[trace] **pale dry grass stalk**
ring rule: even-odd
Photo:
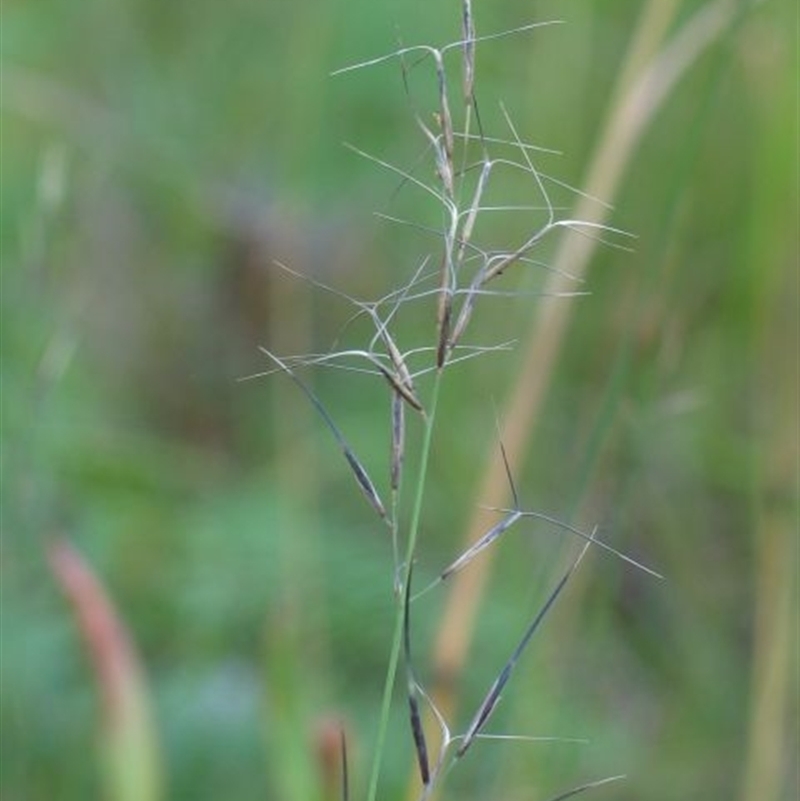
[[[775,271],[782,278],[764,289],[757,315],[761,323],[756,360],[761,367],[755,400],[766,436],[761,444],[763,456],[756,462],[754,502],[754,537],[755,561],[750,713],[748,740],[742,785],[742,801],[780,801],[791,782],[798,780],[796,761],[789,754],[791,709],[797,710],[798,646],[798,509],[797,482],[800,453],[797,427],[800,398],[796,365],[791,369],[776,369],[774,354],[780,352],[794,336],[795,346],[798,341],[796,308],[793,321],[784,299],[797,294],[797,277],[792,288],[783,284],[789,273]],[[794,698],[792,694],[792,672],[794,676]],[[794,735],[799,734],[795,720]]]

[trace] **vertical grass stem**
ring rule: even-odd
[[[438,370],[435,375],[428,415],[425,421],[425,428],[415,492],[414,502],[405,555],[405,561],[402,567],[402,586],[396,596],[395,622],[389,662],[387,669],[381,706],[381,710],[368,790],[367,801],[376,801],[378,785],[393,692],[401,648],[404,625],[404,591],[408,581],[415,549],[421,515],[431,445],[442,375],[442,371]]]

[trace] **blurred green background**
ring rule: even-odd
[[[452,41],[460,36],[460,3],[311,0],[302,3],[123,0],[8,0],[2,19],[2,798],[7,801],[125,797],[103,769],[115,722],[71,606],[46,558],[48,544],[67,537],[105,588],[139,653],[161,798],[309,801],[339,797],[327,788],[335,719],[344,721],[350,747],[353,799],[363,797],[392,627],[391,550],[321,421],[285,377],[238,380],[269,367],[258,345],[283,353],[325,351],[338,339],[353,307],[274,271],[273,258],[363,298],[377,298],[404,281],[432,245],[422,232],[381,222],[372,211],[411,215],[421,198],[395,177],[342,147],[344,140],[395,163],[411,166],[423,151],[396,62],[331,79],[331,70],[407,43]],[[603,527],[603,537],[665,574],[661,583],[604,556],[593,556],[526,653],[492,722],[492,731],[587,738],[590,743],[479,743],[449,779],[444,798],[542,799],[584,781],[625,772],[627,781],[592,792],[596,799],[782,799],[797,798],[797,97],[797,10],[778,1],[738,7],[658,109],[628,158],[609,222],[638,236],[631,252],[603,246],[596,252],[572,316],[518,485],[525,506]],[[631,2],[474,2],[479,35],[555,17],[568,23],[483,44],[478,53],[478,94],[488,133],[507,137],[497,103],[506,103],[523,138],[562,152],[537,155],[537,167],[569,184],[582,185],[641,9]],[[514,385],[519,348],[454,368],[445,382],[422,527],[417,579],[421,584],[457,554],[487,460],[497,459],[495,415]],[[461,730],[559,571],[560,540],[530,527],[499,545],[466,664],[456,679]],[[385,493],[389,436],[386,387],[353,374],[315,369],[304,374]],[[540,301],[524,294],[481,305],[469,341],[490,343],[523,338]],[[404,799],[413,759],[400,695],[378,797]],[[433,593],[415,607],[415,660],[423,683],[434,681],[430,658],[444,596]],[[434,339],[433,313],[423,306],[405,325],[413,343]],[[679,33],[703,4],[690,0],[672,6],[668,38]],[[503,287],[533,290],[542,282],[531,270]],[[551,184],[553,203],[569,207],[576,195]],[[555,234],[536,257],[546,261],[559,239]],[[420,426],[411,419],[411,470]],[[147,801],[159,795],[140,788],[127,797]],[[419,73],[420,106],[432,91]],[[500,217],[497,237],[517,229]],[[350,344],[368,329],[344,331]]]

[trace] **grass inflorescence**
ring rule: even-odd
[[[512,735],[492,735],[484,733],[521,657],[588,551],[594,546],[659,579],[661,575],[597,537],[597,526],[587,532],[555,516],[522,508],[502,441],[499,445],[514,506],[495,510],[503,517],[440,570],[436,578],[415,594],[412,586],[413,566],[419,557],[420,535],[439,398],[449,370],[464,361],[512,348],[513,342],[472,344],[467,337],[486,297],[513,298],[520,290],[497,287],[504,275],[522,267],[557,271],[561,280],[574,280],[575,287],[552,293],[565,299],[583,294],[578,279],[536,255],[546,237],[558,231],[567,231],[617,247],[624,247],[631,235],[604,223],[562,215],[563,209],[551,200],[549,185],[568,186],[539,170],[535,160],[540,149],[523,139],[507,106],[494,100],[505,130],[487,133],[478,99],[476,56],[479,49],[505,37],[531,35],[559,21],[527,23],[506,31],[477,35],[471,0],[462,1],[462,37],[443,46],[411,45],[335,70],[334,76],[350,75],[393,62],[400,69],[408,107],[425,148],[423,160],[407,168],[348,143],[349,151],[397,177],[400,187],[434,202],[439,222],[381,214],[382,220],[423,233],[436,246],[410,267],[407,278],[375,301],[363,301],[277,261],[275,268],[351,305],[354,312],[345,327],[365,318],[373,332],[360,346],[344,347],[337,342],[329,352],[286,356],[262,349],[272,364],[265,374],[282,372],[300,388],[330,430],[363,496],[390,533],[395,621],[365,799],[377,801],[397,671],[404,662],[410,748],[415,753],[420,801],[440,791],[446,776],[481,738],[536,739]],[[412,612],[416,598],[443,585],[522,521],[534,518],[582,542],[579,550],[529,622],[507,659],[498,658],[499,671],[461,731],[441,712],[417,674],[412,658]],[[391,499],[386,503],[373,478],[321,400],[297,373],[313,366],[370,374],[389,388],[390,449],[387,474]],[[430,338],[427,344],[405,347],[397,332],[402,315],[424,303],[429,310]],[[499,247],[491,229],[501,213],[522,214],[531,222],[515,241]],[[496,187],[507,174],[524,181],[529,199],[525,204],[498,201]],[[417,464],[409,467],[404,457],[409,415],[423,430]],[[580,784],[552,799],[564,799],[622,777],[616,776]],[[430,84],[429,101],[418,100],[410,79],[420,73]],[[342,737],[342,793],[346,801],[352,792],[346,765],[346,745]],[[407,492],[411,502],[401,503]]]

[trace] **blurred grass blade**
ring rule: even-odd
[[[131,638],[101,583],[78,551],[67,541],[62,539],[49,544],[47,555],[51,571],[70,604],[78,627],[84,639],[101,696],[103,719],[99,740],[102,753],[106,797],[111,801],[157,801],[163,797],[163,776],[146,681]]]

